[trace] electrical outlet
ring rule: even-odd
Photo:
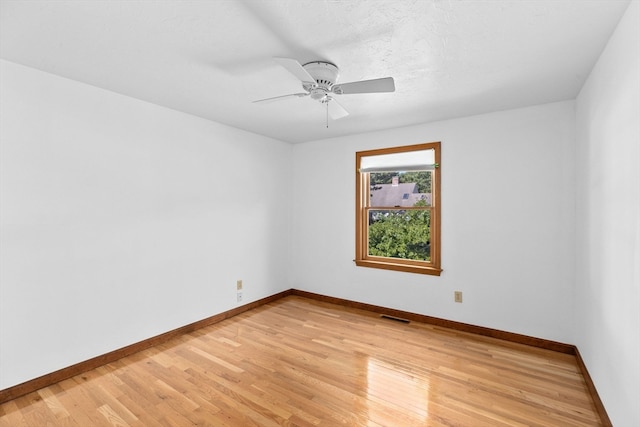
[[[454,291],[454,301],[457,303],[462,303],[462,291]]]
[[[242,302],[243,298],[242,292],[237,292],[237,302]]]
[[[243,289],[243,285],[242,280],[237,280],[237,285],[236,283],[237,289],[238,291]]]

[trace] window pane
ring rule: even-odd
[[[440,236],[440,142],[426,143],[369,150],[356,152],[356,253],[355,262],[357,266],[440,276],[441,271]]]
[[[409,172],[398,171],[394,172],[382,172],[370,173],[369,207],[398,207],[421,206],[432,206],[432,194],[431,187],[433,171],[415,171]]]
[[[431,209],[419,210],[369,210],[368,245],[368,255],[375,256],[426,261],[430,261]]]

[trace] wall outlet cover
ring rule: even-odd
[[[460,291],[454,291],[454,301],[458,303],[462,303],[462,292]]]

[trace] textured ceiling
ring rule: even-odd
[[[244,1],[235,0],[91,1],[24,1],[0,0],[0,58],[12,61],[109,90],[284,141],[301,142],[575,98],[630,1],[626,0],[546,0],[520,1],[388,0],[384,1],[296,0]],[[391,76],[395,79],[396,93],[343,95],[337,98],[350,115],[325,125],[324,106],[308,98],[292,98],[264,104],[251,104],[253,100],[302,91],[298,80],[273,61],[272,57],[289,57],[302,63],[323,59],[340,66],[340,82]]]

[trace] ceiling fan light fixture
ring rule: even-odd
[[[328,90],[330,90],[337,80],[339,75],[339,68],[334,64],[323,61],[312,61],[301,66],[314,78],[314,79],[318,85]]]
[[[310,91],[310,97],[314,100],[322,102],[324,102],[328,101],[327,98],[327,91],[321,88],[315,88]]]
[[[330,115],[335,121],[350,114],[330,95],[375,93],[388,92],[395,92],[394,80],[390,77],[336,84],[340,72],[336,65],[325,61],[313,61],[302,65],[294,59],[286,58],[274,58],[274,60],[293,75],[299,79],[305,92],[274,97],[253,101],[262,103],[287,98],[308,96],[312,99],[326,105],[327,111],[327,121]]]

